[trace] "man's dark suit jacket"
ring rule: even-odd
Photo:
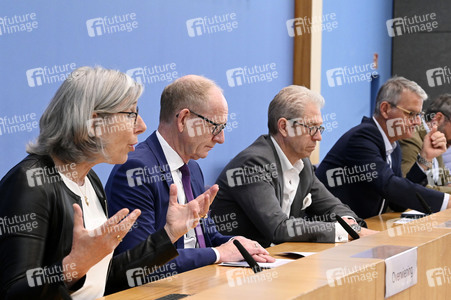
[[[421,182],[426,179],[426,175],[417,164],[413,165],[406,178],[402,178],[401,165],[401,150],[398,144],[391,155],[392,159],[392,169],[386,161],[386,151],[383,138],[373,119],[364,117],[361,124],[351,129],[340,138],[325,157],[316,171],[317,176],[334,195],[338,197],[363,219],[377,215],[381,209],[384,199],[386,199],[382,213],[388,205],[404,209],[409,208],[425,212],[425,210],[417,198],[417,191],[427,201],[433,212],[439,211],[443,202],[443,193],[428,189],[413,182]],[[357,168],[358,172],[350,173]],[[368,172],[372,176],[367,176]]]
[[[135,151],[130,153],[127,162],[122,165],[117,165],[113,168],[106,186],[106,191],[109,211],[111,215],[124,207],[131,210],[139,209],[143,212],[133,227],[116,249],[115,254],[120,253],[135,246],[155,232],[165,227],[169,200],[169,187],[173,182],[170,170],[162,149],[155,132],[137,146]],[[184,249],[184,238],[182,237],[175,243],[179,256],[161,268],[161,272],[156,273],[160,278],[164,274],[171,275],[214,263],[216,259],[216,253],[210,248],[198,248]],[[204,235],[207,247],[216,247],[228,241],[232,237],[223,235],[218,232],[212,219],[202,219]],[[205,191],[202,171],[196,161],[190,160],[188,166],[190,170],[192,191],[195,198]],[[158,279],[156,275],[152,278]]]
[[[273,143],[269,135],[262,135],[255,142],[232,159],[219,176],[217,183],[220,188],[218,194],[211,207],[211,215],[219,219],[234,219],[236,222],[232,232],[235,235],[241,235],[255,240],[267,247],[271,243],[280,243],[290,241],[335,242],[335,224],[329,221],[335,221],[335,215],[358,217],[351,210],[338,199],[333,196],[315,176],[313,168],[309,159],[303,159],[304,167],[300,174],[300,182],[292,205],[289,218],[281,209],[281,204],[283,197],[283,176],[280,161]],[[304,210],[301,210],[304,198],[310,193],[313,203]],[[309,221],[308,218],[314,218],[318,221]]]

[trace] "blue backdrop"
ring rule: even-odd
[[[387,30],[386,21],[392,18],[393,0],[383,1],[323,0],[323,16],[336,14],[337,27],[329,31],[324,29],[322,39],[322,52],[321,93],[327,102],[322,112],[326,129],[320,147],[320,160],[324,157],[337,140],[347,131],[360,123],[363,116],[371,116],[370,104],[371,96],[371,75],[375,73],[379,74],[379,83],[374,81],[376,89],[391,76],[391,53],[392,41]],[[379,55],[378,69],[372,66],[374,52]]]
[[[142,141],[157,128],[160,95],[164,87],[178,77],[188,74],[200,74],[215,80],[223,89],[229,104],[229,126],[226,130],[226,143],[215,147],[205,159],[199,161],[207,184],[213,184],[220,170],[231,158],[267,130],[267,105],[281,88],[292,83],[293,31],[286,27],[287,21],[293,18],[294,0],[227,0],[218,1],[202,0],[190,1],[174,0],[136,1],[56,1],[3,1],[0,6],[0,178],[24,157],[27,142],[37,138],[39,118],[55,92],[70,71],[84,65],[98,65],[126,72],[145,86],[145,91],[139,102],[140,112],[149,129],[138,138]],[[322,61],[322,93],[327,100],[323,118],[330,129],[326,131],[321,146],[321,158],[343,132],[359,122],[362,116],[369,113],[370,82],[364,81],[346,84],[344,74],[355,65],[365,65],[372,62],[372,54],[377,51],[380,56],[379,71],[383,81],[389,76],[391,42],[384,24],[392,15],[391,1],[344,1],[323,0],[323,14],[335,14],[336,28],[323,30]],[[94,167],[105,184],[111,167],[105,164]],[[66,118],[62,114],[61,123]]]
[[[292,82],[292,38],[287,34],[286,20],[293,17],[293,1],[174,1],[41,1],[1,2],[0,30],[1,68],[0,77],[0,116],[5,123],[0,138],[0,177],[26,155],[25,144],[37,137],[39,117],[66,75],[73,69],[85,65],[98,65],[126,72],[145,85],[145,91],[139,102],[140,112],[149,129],[138,138],[141,142],[157,127],[160,95],[164,87],[178,77],[188,74],[200,74],[215,80],[223,89],[229,104],[230,126],[226,131],[226,143],[215,147],[206,159],[200,161],[207,183],[211,184],[215,181],[217,174],[230,158],[250,143],[259,135],[266,132],[266,111],[269,102],[280,89]],[[94,167],[104,184],[112,167],[104,164]],[[256,68],[260,75],[250,82],[248,75]],[[63,123],[66,116],[60,116]]]

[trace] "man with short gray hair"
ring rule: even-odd
[[[255,142],[232,159],[221,173],[217,181],[220,188],[216,198],[211,207],[211,215],[220,218],[232,214],[236,215],[237,225],[232,233],[249,237],[258,241],[265,247],[273,243],[293,241],[326,242],[342,242],[348,240],[348,233],[335,221],[337,214],[341,216],[363,236],[375,232],[359,226],[356,222],[364,223],[355,213],[333,196],[315,176],[313,166],[308,158],[316,146],[316,142],[321,140],[323,130],[320,110],[324,104],[324,98],[304,87],[292,85],[284,88],[277,94],[269,105],[268,116],[269,135],[262,135]]]
[[[350,206],[360,217],[367,218],[386,212],[388,206],[396,210],[404,210],[409,208],[425,212],[430,211],[417,197],[417,193],[425,200],[433,213],[449,207],[449,195],[436,191],[428,189],[416,183],[422,182],[426,177],[425,172],[433,158],[446,151],[446,140],[443,134],[434,126],[429,133],[425,135],[423,146],[419,152],[416,160],[404,179],[401,172],[401,151],[397,140],[411,137],[416,129],[421,123],[423,101],[428,97],[418,84],[403,77],[392,77],[380,89],[377,96],[375,112],[372,118],[363,117],[361,124],[351,129],[340,138],[322,161],[316,172],[318,177],[334,195]]]

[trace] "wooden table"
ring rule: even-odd
[[[390,213],[367,219],[368,228],[382,231],[377,234],[344,244],[310,243],[285,243],[267,248],[271,255],[280,258],[277,253],[288,251],[319,252],[314,255],[300,259],[285,265],[253,275],[248,269],[233,268],[214,265],[207,266],[101,298],[106,300],[125,299],[156,299],[166,295],[176,293],[194,295],[186,299],[233,299],[237,297],[243,298],[280,299],[319,299],[340,298],[344,295],[357,299],[384,299],[385,264],[383,259],[367,258],[352,258],[351,256],[374,247],[385,244],[391,245],[414,246],[418,247],[418,284],[394,296],[389,299],[425,299],[431,296],[435,299],[451,297],[451,284],[434,287],[428,286],[426,271],[434,268],[447,266],[451,268],[451,256],[446,253],[451,247],[451,229],[433,227],[451,219],[451,209],[404,225],[393,225],[394,221],[399,218],[400,213]],[[332,286],[327,272],[340,268],[347,270],[358,270],[339,279],[344,284]],[[364,280],[356,283],[347,281],[357,276],[368,276],[369,273],[376,274],[374,280]]]

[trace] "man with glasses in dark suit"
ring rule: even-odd
[[[427,99],[427,95],[418,84],[403,77],[394,77],[387,81],[380,89],[377,96],[375,111],[372,118],[363,117],[361,124],[351,129],[342,136],[331,149],[321,163],[316,172],[318,177],[334,195],[338,197],[360,216],[366,218],[386,212],[388,206],[395,210],[404,210],[409,208],[428,213],[430,208],[434,213],[449,207],[449,195],[434,190],[428,189],[419,184],[426,179],[426,172],[429,168],[433,158],[446,152],[446,137],[434,126],[425,137],[421,150],[417,153],[416,161],[403,179],[401,169],[401,152],[398,140],[411,137],[421,122],[423,101]],[[417,198],[417,193],[426,201],[428,208]]]
[[[174,183],[177,187],[177,200],[182,204],[189,202],[205,191],[203,173],[195,160],[206,157],[208,153],[217,143],[222,144],[225,139],[224,133],[228,112],[228,106],[220,88],[211,80],[201,76],[187,75],[176,80],[165,88],[161,96],[160,109],[160,122],[157,130],[142,143],[137,146],[135,151],[131,152],[126,163],[122,165],[116,165],[111,172],[106,188],[109,210],[114,212],[118,207],[137,208],[142,212],[137,226],[130,231],[116,250],[118,254],[132,247],[150,234],[163,228],[169,203],[170,184]],[[217,262],[238,261],[244,259],[231,240],[232,236],[226,236],[219,233],[216,228],[234,220],[219,220],[221,224],[216,224],[212,218],[202,218],[200,224],[175,243],[179,256],[155,272],[147,272],[148,280],[155,280]],[[233,238],[238,239],[257,262],[271,262],[275,260],[256,242],[239,236]]]
[[[363,221],[337,198],[332,195],[316,177],[309,156],[322,138],[321,134],[324,130],[320,110],[324,103],[323,97],[304,87],[292,85],[283,89],[277,94],[269,105],[268,118],[269,135],[262,135],[256,141],[233,158],[221,173],[217,181],[220,188],[216,198],[211,207],[211,215],[218,218],[225,218],[233,213],[236,217],[237,224],[232,233],[249,237],[256,240],[265,246],[275,243],[292,241],[319,242],[348,242],[348,233],[335,221],[337,215],[341,216],[363,236],[375,232],[361,227],[357,224],[365,225]]]

